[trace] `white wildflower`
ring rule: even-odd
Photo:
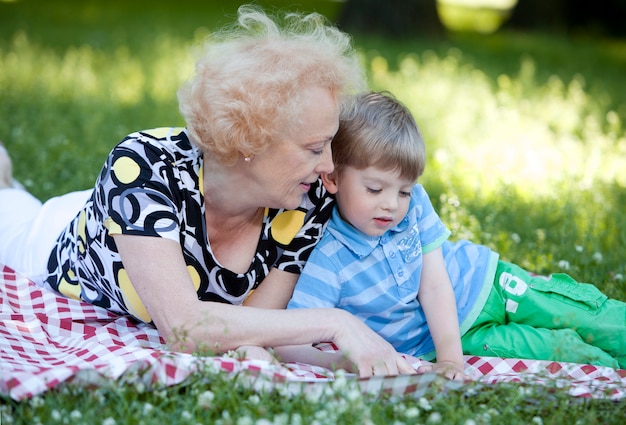
[[[530,387],[528,387],[520,386],[518,389],[520,395],[524,397],[527,397],[532,395],[533,393],[533,389]]]
[[[102,421],[102,425],[116,425],[116,422],[114,418],[110,417],[107,418]]]
[[[44,399],[42,397],[38,396],[35,397],[34,397],[30,400],[30,404],[33,408],[42,407],[45,403]]]
[[[614,275],[614,280],[617,281],[622,281],[624,278],[622,274],[620,273],[618,273]]]
[[[563,269],[564,270],[569,270],[570,268],[570,263],[566,260],[560,260],[558,263],[559,268]]]
[[[485,423],[489,424],[491,421],[491,417],[488,412],[484,412],[477,415],[477,418],[480,423]]]
[[[61,414],[58,410],[54,409],[53,409],[50,414],[52,419],[55,421],[59,421],[62,419],[62,415]]]
[[[294,425],[302,425],[304,422],[300,414],[295,412],[291,418],[291,421],[287,420],[288,418],[285,419],[284,423]]]
[[[532,423],[539,425],[542,425],[543,423],[542,418],[537,416],[535,416],[534,418],[533,416]]]
[[[292,418],[286,413],[282,413],[274,416],[272,422],[271,420],[271,425],[286,425],[301,424],[301,419],[298,414]]]
[[[404,403],[397,403],[393,405],[393,409],[396,414],[399,415],[403,414],[407,409]]]
[[[432,424],[436,424],[441,423],[442,419],[442,417],[440,413],[438,412],[434,412],[432,413],[431,413],[427,421],[427,423]]]
[[[598,252],[595,252],[592,257],[593,261],[597,263],[601,263],[603,261],[603,257],[602,253]]]
[[[511,240],[515,243],[517,244],[520,243],[521,239],[520,235],[516,233],[512,233],[514,234],[511,234]]]
[[[353,402],[360,400],[362,395],[359,389],[355,388],[352,388],[345,394],[345,398],[350,401]]]
[[[198,400],[197,398],[198,405],[202,408],[209,408],[212,406],[212,402],[214,398],[215,397],[213,392],[209,390],[206,391],[198,395]]]
[[[501,413],[499,411],[494,408],[489,408],[487,412],[490,416],[495,417],[493,416],[497,416]]]
[[[470,387],[470,389],[469,387],[465,393],[465,395],[468,397],[472,397],[478,395],[479,392],[478,391],[476,388]]]
[[[419,407],[426,411],[430,411],[432,408],[431,404],[430,403],[426,398],[422,397],[418,400],[418,403]]]
[[[253,419],[251,417],[247,416],[243,416],[238,419],[236,423],[238,424],[236,425],[253,425],[254,423]]]
[[[415,418],[419,416],[420,414],[420,410],[416,407],[411,407],[406,410],[405,415],[408,418]]]
[[[583,252],[583,246],[577,245],[575,245],[575,250],[580,253]]]
[[[342,392],[347,386],[347,381],[345,372],[342,370],[338,370],[335,374],[335,378],[332,384],[332,386],[336,394],[337,393]]]
[[[472,419],[467,419],[464,423],[464,425],[477,425],[476,421]]]
[[[219,372],[221,370],[217,363],[220,359],[213,359],[213,361],[209,361],[205,363],[204,364],[204,372],[208,373],[209,374],[215,374]]]
[[[315,420],[320,422],[321,423],[325,423],[328,421],[329,413],[327,410],[318,410],[315,414]]]
[[[185,420],[190,421],[193,417],[191,413],[189,411],[185,410],[181,412],[181,418]]]
[[[154,407],[151,403],[146,402],[143,407],[143,414],[146,415],[152,411]]]
[[[80,420],[82,418],[82,414],[81,412],[77,410],[73,410],[70,414],[69,416],[71,420],[76,421]]]

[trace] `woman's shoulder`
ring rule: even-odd
[[[143,157],[152,159],[152,162],[158,159],[176,162],[186,159],[195,159],[201,156],[199,149],[190,141],[185,128],[179,127],[162,127],[138,131],[129,134],[121,140],[115,148],[113,154],[116,155],[133,152]]]

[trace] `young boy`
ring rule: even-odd
[[[288,308],[315,308],[338,307],[353,313],[394,346],[398,352],[437,361],[433,368],[452,378],[463,377],[463,354],[563,361],[626,368],[626,303],[608,298],[592,285],[577,283],[567,275],[554,274],[549,277],[533,276],[515,265],[501,261],[489,248],[466,241],[448,242],[450,233],[437,215],[423,187],[416,183],[425,166],[424,142],[409,110],[387,93],[367,93],[359,97],[353,109],[342,117],[339,131],[333,141],[334,172],[322,176],[326,188],[335,195],[337,204],[324,236],[311,255],[296,286]]]

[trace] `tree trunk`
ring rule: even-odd
[[[519,0],[510,20],[504,27],[520,29],[570,33],[580,31],[588,31],[605,35],[620,37],[626,35],[626,0],[602,0],[595,2],[587,0]]]
[[[338,20],[339,27],[348,32],[359,33],[375,33],[396,38],[402,38],[415,35],[421,35],[438,36],[443,35],[443,29],[437,13],[436,0],[347,0],[343,7]]]

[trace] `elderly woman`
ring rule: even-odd
[[[308,255],[318,241],[332,210],[332,200],[319,180],[320,172],[332,172],[331,141],[337,130],[339,112],[353,90],[361,88],[363,76],[348,36],[325,22],[320,15],[287,15],[283,27],[256,8],[245,6],[239,9],[238,26],[212,36],[196,66],[196,76],[179,90],[180,109],[187,128],[162,128],[136,132],[126,137],[110,153],[93,190],[53,199],[42,205],[21,189],[9,187],[0,191],[0,222],[13,224],[10,229],[0,228],[13,243],[0,242],[0,260],[55,291],[155,325],[172,349],[189,351],[208,349],[218,353],[244,346],[274,346],[334,341],[358,367],[362,376],[411,372],[411,367],[391,346],[346,312],[334,309],[283,311]],[[12,186],[8,156],[0,150],[0,173],[6,186]],[[34,240],[42,253],[28,251]]]

